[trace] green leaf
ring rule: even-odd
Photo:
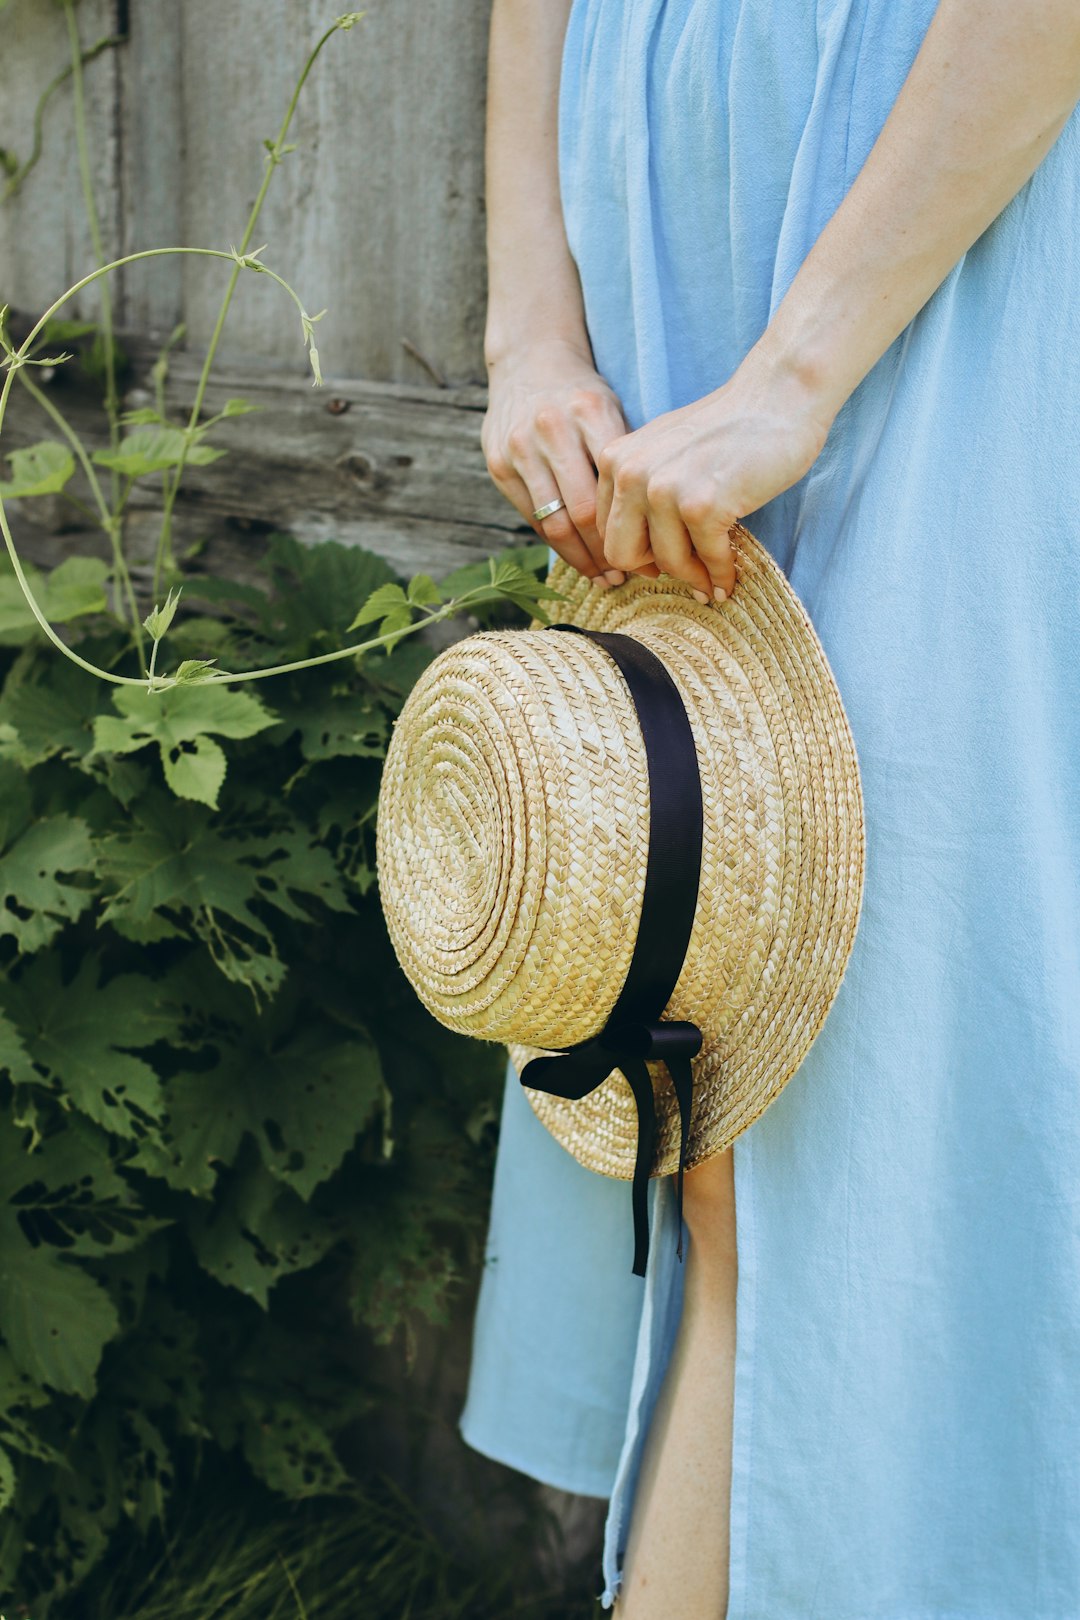
[[[0,855],[0,936],[12,936],[20,953],[33,953],[49,943],[66,923],[82,915],[93,898],[91,890],[71,880],[94,870],[94,855],[88,828],[81,820],[64,814],[39,820],[11,839]]]
[[[48,1398],[32,1378],[16,1366],[9,1353],[0,1345],[0,1420],[10,1424],[13,1413],[19,1410],[31,1410],[47,1404]],[[8,1174],[4,1179],[6,1185],[14,1185],[17,1178]],[[18,1140],[17,1134],[12,1133],[12,1140]],[[37,1450],[28,1454],[39,1455]],[[16,1449],[22,1449],[16,1441]]]
[[[263,910],[276,911],[298,921],[311,921],[311,915],[295,896],[316,899],[334,911],[351,911],[330,852],[296,828],[262,836],[227,836],[211,825],[206,811],[157,798],[144,801],[135,808],[131,830],[103,841],[97,848],[107,894],[104,917],[122,934],[137,939],[157,918],[184,927],[191,937],[202,939],[224,977],[268,996],[279,987],[285,971]]]
[[[267,1392],[261,1402],[256,1402],[253,1391],[246,1390],[242,1393],[247,1416],[242,1428],[242,1442],[245,1458],[256,1475],[273,1490],[295,1500],[327,1495],[349,1484],[349,1479],[335,1450],[332,1438],[325,1425],[315,1420],[309,1403],[301,1398],[283,1400],[279,1391]]]
[[[8,457],[12,478],[7,482],[0,482],[0,495],[3,499],[26,498],[57,493],[63,490],[75,471],[75,457],[68,447],[56,441],[41,441],[35,445],[14,451]]]
[[[400,613],[402,609],[408,610],[408,600],[402,585],[394,583],[387,583],[376,589],[358,611],[347,628],[351,631],[365,624],[370,623],[392,613]],[[408,612],[408,620],[411,621],[411,612]]]
[[[166,784],[179,797],[193,800],[215,807],[226,774],[226,756],[220,746],[210,737],[200,735],[168,752],[161,750]]]
[[[183,685],[151,693],[139,688],[118,688],[111,698],[121,717],[105,715],[96,718],[94,755],[104,753],[125,754],[156,743],[168,785],[176,795],[215,807],[225,772],[225,756],[216,745],[206,740],[211,734],[233,738],[248,738],[275,724],[277,718],[254,696],[229,690],[221,685]]]
[[[173,1183],[200,1193],[212,1189],[216,1165],[233,1165],[245,1135],[254,1139],[266,1169],[305,1200],[337,1169],[359,1133],[383,1112],[387,1095],[377,1051],[370,1041],[359,1035],[343,1039],[340,1030],[321,1026],[302,1031],[280,1047],[260,1046],[227,1049],[214,1069],[179,1076],[167,1084],[169,1134],[179,1172]]]
[[[172,679],[178,684],[198,684],[213,679],[217,672],[215,669],[216,659],[183,660],[173,674]]]
[[[110,575],[110,565],[100,558],[77,556],[66,559],[45,576],[41,600],[43,609],[50,621],[63,623],[90,613],[104,611],[107,606],[105,587]]]
[[[235,397],[227,400],[220,414],[224,418],[231,418],[259,411],[263,409],[261,405],[241,397]]]
[[[6,1074],[14,1085],[37,1083],[40,1078],[16,1026],[4,1013],[0,1012],[0,1074]]]
[[[323,1257],[340,1235],[340,1227],[318,1216],[287,1188],[276,1181],[258,1164],[251,1164],[243,1174],[232,1177],[224,1193],[212,1206],[194,1211],[187,1230],[201,1267],[218,1280],[256,1300],[265,1309],[271,1287],[284,1275],[310,1267]]]
[[[439,583],[444,600],[461,595],[491,581],[491,559],[486,558],[478,562],[466,564],[442,577]],[[500,554],[501,558],[512,562],[535,577],[538,571],[546,572],[550,561],[546,545],[530,544],[523,547],[509,548]]]
[[[119,419],[123,426],[166,425],[160,413],[155,407],[147,406],[122,413]]]
[[[24,568],[28,582],[46,618],[55,623],[65,623],[88,614],[105,611],[108,605],[104,587],[110,572],[108,564],[101,559],[75,556],[66,560],[46,575]],[[17,645],[41,633],[17,579],[11,574],[0,575],[0,644]]]
[[[16,1477],[14,1465],[9,1454],[0,1447],[0,1513],[6,1511],[11,1505],[15,1497],[16,1485]]]
[[[8,1347],[16,1362],[39,1381],[59,1391],[77,1394],[89,1400],[95,1389],[95,1376],[104,1346],[119,1328],[119,1318],[106,1291],[81,1269],[46,1249],[33,1249],[23,1242],[6,1217],[0,1218],[0,1314]]]
[[[192,465],[208,464],[220,458],[226,452],[193,442],[184,454],[188,438],[185,430],[166,427],[146,427],[124,436],[116,450],[102,450],[95,452],[92,459],[98,465],[113,470],[128,478],[135,478],[178,466],[183,460]]]
[[[107,696],[104,688],[67,660],[50,656],[47,662],[40,660],[32,669],[33,678],[17,679],[10,675],[0,694],[0,718],[14,727],[18,744],[13,753],[25,770],[55,756],[65,758],[82,757],[92,745],[93,720]]]
[[[311,691],[305,688],[279,702],[280,726],[267,741],[283,740],[298,731],[301,751],[306,760],[315,761],[344,756],[380,758],[384,756],[389,737],[390,721],[384,709],[369,697],[338,683],[328,689]]]
[[[147,1218],[145,1209],[134,1199],[131,1187],[117,1175],[105,1153],[106,1136],[86,1141],[86,1130],[69,1121],[68,1125],[43,1141],[35,1151],[23,1154],[24,1174],[28,1179],[15,1196],[21,1233],[35,1248],[47,1244],[70,1255],[99,1257],[126,1252],[142,1243],[149,1234],[165,1227],[166,1222]]]
[[[15,1365],[30,1377],[61,1392],[78,1394],[88,1399],[94,1392],[96,1373],[104,1346],[119,1328],[119,1318],[107,1292],[73,1261],[66,1259],[47,1243],[30,1243],[19,1220],[24,1205],[35,1196],[35,1189],[49,1188],[50,1174],[43,1153],[27,1153],[21,1134],[0,1115],[0,1315],[5,1343]]]
[[[94,333],[98,330],[97,322],[75,319],[54,318],[45,322],[40,341],[45,345],[60,345]]]
[[[174,1032],[174,1015],[165,1010],[155,981],[136,975],[122,975],[100,984],[101,960],[88,953],[81,958],[75,976],[66,984],[62,981],[57,953],[36,956],[18,980],[0,984],[0,1002],[31,1057],[44,1073],[35,1078],[63,1095],[95,1124],[124,1138],[138,1138],[163,1118],[164,1107],[160,1082],[152,1066],[132,1052]]]
[[[149,636],[156,641],[164,636],[172,624],[181,595],[182,587],[168,590],[165,602],[161,607],[155,606],[151,613],[143,620],[143,626]]]
[[[384,559],[360,546],[347,546],[333,540],[306,546],[289,535],[272,535],[267,542],[265,565],[272,579],[273,594],[253,603],[258,613],[255,634],[272,655],[268,660],[260,654],[259,662],[281,662],[340,647],[357,602],[362,602],[376,587],[394,580],[393,571]]]
[[[129,1048],[147,1047],[175,1030],[175,1014],[165,1012],[153,979],[124,973],[102,985],[100,957],[84,954],[70,983],[63,982],[57,953],[36,956],[19,978],[0,985],[0,1001],[34,1063],[39,1064],[35,1082],[61,1093],[91,1120],[120,1137],[139,1137],[163,1115],[162,1094],[155,1071]]]
[[[439,590],[429,574],[420,574],[415,576],[410,580],[407,590],[407,595],[409,602],[418,605],[440,604],[443,599]]]

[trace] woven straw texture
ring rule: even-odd
[[[640,916],[650,825],[647,765],[636,709],[614,660],[587,637],[556,634],[535,621],[525,630],[478,632],[444,649],[419,678],[395,724],[383,772],[377,822],[377,866],[383,908],[399,963],[437,1020],[460,1032],[505,1044],[519,1073],[531,1056],[594,1036],[605,1024],[628,971]],[[607,591],[558,560],[548,581],[568,598],[549,604],[552,619],[635,636],[663,659],[685,701],[696,746],[705,813],[701,881],[689,948],[665,1016],[698,1022],[705,1042],[692,1066],[696,1091],[687,1164],[694,1165],[725,1149],[777,1096],[807,1053],[839,988],[858,927],[864,876],[864,820],[857,757],[841,699],[816,633],[783,572],[741,524],[733,530],[737,588],[723,605],[699,605],[683,581],[632,577]],[[632,1178],[638,1122],[630,1088],[618,1068],[590,1097],[570,1102],[525,1088],[538,1118],[577,1159],[599,1173]],[[660,1138],[652,1174],[670,1174],[678,1163],[678,1111],[665,1067],[651,1062]]]

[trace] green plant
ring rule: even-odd
[[[600,1613],[587,1578],[578,1578],[582,1596],[572,1597],[557,1583],[537,1580],[536,1547],[560,1545],[558,1526],[536,1503],[519,1502],[513,1521],[493,1547],[488,1513],[496,1504],[479,1499],[470,1513],[459,1513],[451,1535],[431,1524],[392,1480],[377,1474],[338,1501],[283,1506],[251,1493],[240,1512],[220,1488],[190,1502],[165,1544],[154,1550],[132,1548],[112,1572],[103,1571],[80,1595],[79,1620],[352,1620],[585,1620]]]
[[[418,1320],[443,1321],[454,1291],[478,1263],[502,1053],[450,1035],[425,1014],[394,961],[374,890],[373,836],[380,766],[394,717],[433,650],[416,632],[465,610],[483,624],[513,609],[543,618],[545,545],[530,546],[449,576],[400,579],[376,555],[330,542],[309,549],[282,535],[268,542],[261,585],[242,587],[181,572],[172,553],[170,515],[186,465],[225,453],[208,439],[245,401],[204,422],[201,401],[236,280],[245,271],[275,276],[249,248],[262,199],[280,161],[298,92],[326,40],[362,15],[353,12],[329,28],[308,58],[279,135],[268,146],[264,183],[237,249],[152,249],[95,269],[77,285],[102,284],[116,265],[169,252],[201,252],[231,262],[220,319],[186,423],[166,419],[161,356],[155,407],[124,417],[118,403],[116,344],[107,300],[93,333],[60,319],[64,293],[19,345],[3,334],[0,426],[16,386],[50,418],[59,436],[11,456],[0,512],[9,568],[0,575],[0,1478],[0,1603],[43,1620],[125,1541],[166,1534],[174,1493],[188,1500],[223,1463],[284,1501],[355,1497],[340,1440],[372,1407],[356,1334],[410,1345]],[[109,541],[109,560],[74,555],[43,576],[21,562],[3,503],[55,495],[92,511]],[[92,334],[110,446],[92,457],[32,370]],[[154,583],[170,588],[163,604],[144,614],[125,553],[125,509],[135,482],[154,477],[164,484]],[[81,85],[83,53],[72,0],[65,0],[80,166],[93,220]],[[317,382],[313,318],[297,305]],[[268,700],[237,685],[274,677]],[[164,638],[176,660],[169,674],[157,668]],[[347,637],[364,624],[379,631],[355,645]]]
[[[443,1317],[455,1287],[478,1263],[501,1061],[495,1051],[453,1036],[425,1015],[392,956],[374,885],[373,839],[380,766],[393,718],[432,649],[415,641],[374,657],[279,677],[272,708],[246,695],[197,686],[162,695],[119,689],[139,710],[117,713],[112,691],[54,655],[41,636],[5,632],[0,694],[0,1246],[0,1486],[0,1592],[35,1602],[78,1585],[126,1524],[142,1531],[164,1519],[174,1480],[198,1473],[218,1450],[239,1453],[255,1476],[290,1498],[349,1488],[335,1442],[373,1399],[347,1354],[357,1323],[380,1341]],[[378,557],[331,542],[309,549],[281,535],[267,546],[265,591],[191,579],[187,589],[219,617],[176,627],[177,647],[208,633],[240,671],[274,650],[299,664],[339,637],[354,599],[394,582]],[[69,621],[72,643],[108,666],[127,646],[126,632],[99,610]],[[164,707],[169,697],[251,707],[182,714]]]

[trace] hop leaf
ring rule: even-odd
[[[0,497],[7,499],[41,496],[61,492],[75,472],[75,462],[72,452],[57,441],[43,441],[35,445],[13,452],[8,458],[12,473],[11,481],[0,484]]]
[[[157,744],[166,781],[174,795],[215,807],[226,770],[226,756],[212,737],[247,738],[275,724],[277,719],[255,696],[229,691],[221,686],[196,683],[183,685],[152,693],[127,686],[113,692],[112,701],[119,715],[97,715],[94,725],[95,746],[90,756],[103,753],[126,754]]]
[[[391,614],[396,614],[409,605],[407,597],[401,585],[394,583],[387,583],[377,588],[361,607],[348,627],[350,631]]]
[[[214,667],[217,659],[208,660],[185,660],[179,665],[172,678],[176,685],[195,684],[212,679],[217,672]]]
[[[241,397],[233,397],[226,401],[220,414],[224,418],[230,418],[258,411],[263,408],[254,402]]]
[[[170,590],[162,608],[157,607],[144,619],[143,626],[147,633],[154,641],[158,641],[166,634],[172,623],[180,597],[182,587]]]
[[[92,458],[96,464],[115,471],[128,478],[136,478],[179,466],[184,460],[193,465],[206,465],[218,459],[226,452],[191,441],[183,429],[163,427],[144,427],[124,437],[116,450],[100,450]]]
[[[430,575],[426,574],[420,574],[415,576],[410,580],[407,591],[408,601],[416,605],[429,605],[441,603],[442,599],[441,594]]]

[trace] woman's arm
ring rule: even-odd
[[[941,0],[918,54],[879,137],[851,189],[807,257],[762,340],[763,351],[795,369],[835,411],[931,295],[959,259],[1036,170],[1080,98],[1080,7],[1075,0]]]
[[[484,349],[490,398],[480,441],[494,483],[537,533],[577,570],[608,585],[622,582],[623,573],[609,570],[596,524],[596,459],[604,445],[628,431],[621,406],[609,384],[595,372],[577,271],[567,244],[559,186],[557,135],[561,60],[570,0],[494,0],[489,39],[486,147],[488,298]],[[537,523],[531,512],[561,495],[566,507]]]
[[[489,369],[528,338],[560,336],[588,347],[579,281],[566,240],[558,181],[557,148],[558,93],[562,50],[571,0],[495,0],[490,23],[485,147],[487,228],[488,296],[484,352]]]
[[[798,480],[812,464],[841,405],[970,246],[1037,168],[1080,98],[1080,4],[1075,0],[941,0],[915,60],[862,171],[804,261],[763,335],[728,382],[699,402],[661,417],[608,446],[599,464],[598,523],[609,562],[631,569],[650,546],[662,570],[702,587],[731,588],[734,578],[726,529]]]

